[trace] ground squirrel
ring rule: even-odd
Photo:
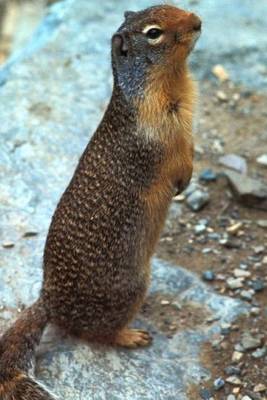
[[[0,399],[5,400],[30,400],[53,399],[52,395],[29,375],[35,348],[47,323],[52,322],[71,334],[87,339],[132,348],[149,344],[151,338],[147,332],[127,327],[143,303],[149,283],[150,273],[150,260],[164,222],[169,205],[174,194],[183,190],[189,182],[192,172],[193,145],[191,133],[195,88],[187,68],[186,60],[200,34],[201,22],[197,16],[172,6],[153,6],[141,12],[125,12],[125,20],[112,38],[112,63],[114,79],[114,86],[111,99],[101,123],[86,148],[70,183],[59,202],[51,222],[44,253],[44,277],[40,297],[35,304],[25,310],[17,321],[2,337],[0,343]]]

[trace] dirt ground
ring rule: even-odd
[[[243,264],[247,264],[252,275],[252,279],[267,283],[266,265],[262,265],[262,261],[267,252],[267,230],[257,225],[258,220],[267,220],[267,215],[265,211],[247,208],[239,204],[232,196],[225,178],[220,178],[216,181],[206,184],[210,194],[210,202],[205,208],[195,213],[191,211],[184,205],[182,216],[177,223],[173,223],[171,231],[165,231],[160,241],[157,253],[160,257],[184,266],[200,275],[207,270],[215,272],[215,279],[209,282],[217,292],[239,298],[241,290],[232,290],[227,287],[226,279],[233,276],[233,270]],[[196,150],[194,175],[196,179],[204,169],[210,168],[214,171],[219,172],[225,169],[217,163],[221,154],[233,153],[244,157],[247,161],[248,175],[267,181],[267,168],[258,165],[255,159],[267,149],[267,97],[234,85],[230,82],[222,84],[215,81],[200,81],[200,98],[198,122],[195,131]],[[256,315],[252,313],[234,322],[225,335],[213,338],[219,344],[206,343],[203,349],[202,363],[214,373],[210,382],[203,383],[202,389],[207,389],[206,395],[200,396],[200,386],[189,389],[189,399],[209,398],[209,393],[216,399],[224,400],[232,393],[242,400],[245,395],[252,399],[265,399],[267,394],[266,390],[256,393],[257,385],[266,383],[267,377],[266,358],[252,358],[251,351],[243,353],[240,362],[233,363],[232,358],[235,346],[240,340],[243,333],[262,334],[262,346],[266,345],[267,323],[266,319],[267,307],[266,289],[262,289],[249,301],[256,309]],[[223,235],[228,227],[240,222],[240,228],[231,239],[233,245],[228,249],[215,240],[209,239],[207,234],[198,235],[194,234],[194,226],[203,219],[208,220],[209,232]],[[240,384],[235,385],[227,383],[218,391],[213,391],[213,381],[219,377],[226,379],[225,368],[230,365],[237,365],[240,369]],[[218,91],[223,91],[227,99],[223,101],[218,99]],[[244,289],[249,289],[248,283],[244,282]]]

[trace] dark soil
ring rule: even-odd
[[[215,274],[216,279],[209,283],[219,293],[240,298],[240,290],[230,290],[226,284],[226,279],[233,276],[233,270],[243,263],[248,264],[251,275],[250,280],[260,280],[266,284],[267,280],[266,266],[261,263],[263,257],[267,255],[267,230],[258,226],[256,221],[267,219],[267,212],[259,210],[247,208],[238,203],[232,195],[225,179],[221,178],[214,182],[207,184],[211,199],[209,204],[202,210],[196,213],[192,212],[182,202],[182,215],[174,224],[172,220],[172,229],[164,231],[156,253],[162,258],[183,266],[200,275],[207,270],[212,270]],[[217,82],[205,81],[200,83],[200,100],[198,124],[195,130],[196,153],[195,160],[195,177],[197,178],[202,170],[210,168],[216,172],[223,171],[224,167],[218,165],[218,158],[223,154],[232,153],[245,157],[248,167],[248,175],[267,182],[267,168],[257,164],[256,158],[267,151],[267,96],[235,86],[230,82],[221,85]],[[214,399],[226,399],[228,395],[234,393],[238,400],[247,395],[254,399],[266,399],[267,392],[256,393],[252,391],[257,384],[265,384],[267,380],[267,361],[266,356],[258,359],[252,358],[251,351],[245,352],[240,364],[242,385],[232,385],[227,383],[217,392],[213,393],[213,382],[217,377],[227,378],[223,368],[233,364],[232,359],[235,344],[239,343],[242,332],[264,334],[263,347],[267,339],[266,333],[267,329],[267,288],[255,293],[250,303],[260,309],[258,316],[248,315],[235,322],[231,328],[229,334],[225,335],[220,345],[214,347],[211,343],[206,343],[202,350],[202,362],[212,373],[212,379],[201,386],[192,386],[189,390],[189,398],[193,400],[201,399],[200,388],[206,388],[212,392]],[[230,238],[234,248],[226,248],[217,241],[208,238],[207,234],[197,236],[194,231],[194,227],[200,219],[208,219],[209,231],[221,234],[225,233],[228,227],[238,222],[243,224],[236,234]],[[221,102],[217,97],[218,89],[227,95],[227,101]],[[262,253],[256,255],[255,246],[266,246]],[[187,315],[187,326],[193,323],[193,315]],[[245,279],[243,289],[249,289],[248,281]],[[204,253],[208,247],[210,252]]]

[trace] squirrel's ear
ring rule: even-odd
[[[126,11],[124,14],[125,19],[128,19],[134,16],[135,14],[136,16],[136,12],[130,11]]]

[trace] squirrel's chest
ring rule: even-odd
[[[145,135],[153,141],[158,142],[162,150],[162,158],[157,170],[156,183],[164,188],[164,184],[169,185],[177,186],[178,183],[186,181],[190,178],[192,173],[193,151],[192,125],[191,114],[186,109],[169,110],[171,111],[162,115],[162,120],[157,127],[152,128],[150,127],[145,130]]]
[[[155,135],[151,139],[159,142],[162,149],[162,158],[156,169],[154,179],[149,188],[144,191],[143,196],[147,204],[150,215],[155,219],[161,220],[164,216],[171,200],[174,194],[183,190],[187,185],[191,178],[193,167],[193,142],[191,130],[191,121],[190,116],[182,113],[175,112],[165,118],[153,133],[149,128],[146,133],[148,135]]]

